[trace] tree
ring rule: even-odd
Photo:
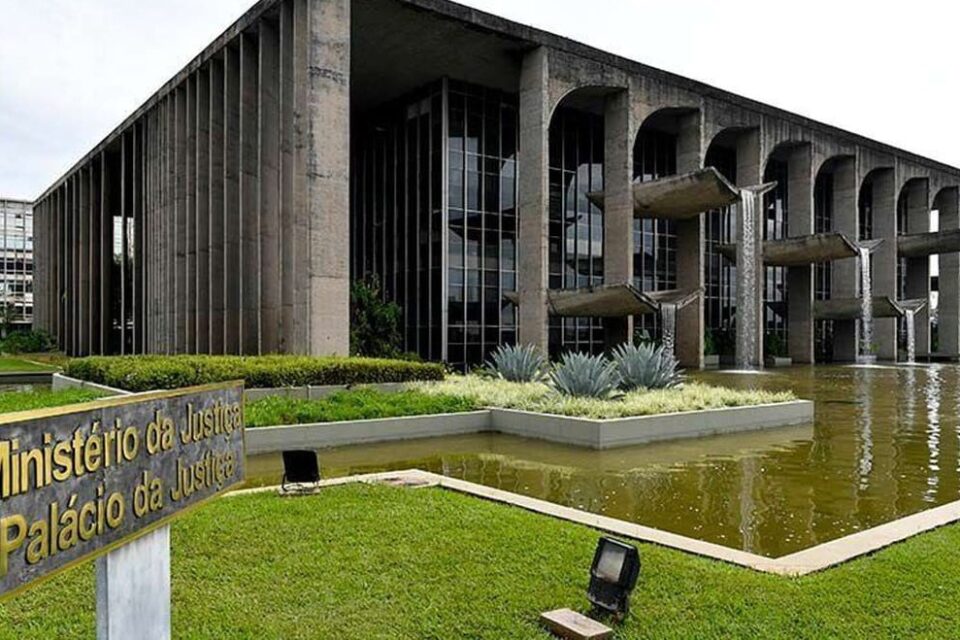
[[[355,281],[351,288],[351,313],[350,346],[352,355],[371,357],[393,358],[402,355],[402,339],[400,325],[402,310],[396,303],[384,301],[379,280],[375,275],[363,280]]]

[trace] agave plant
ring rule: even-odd
[[[580,397],[607,398],[615,394],[619,385],[620,380],[615,364],[609,361],[601,355],[593,356],[572,352],[564,355],[551,371],[549,375],[551,386],[561,394]]]
[[[492,353],[488,368],[498,377],[511,382],[531,382],[543,380],[546,374],[547,361],[541,352],[533,345],[514,346],[510,345],[502,345]]]
[[[684,376],[678,368],[678,363],[673,355],[662,347],[651,343],[636,345],[625,343],[615,349],[612,354],[614,364],[620,379],[620,387],[626,390],[641,389],[663,389],[677,386],[683,382]]]

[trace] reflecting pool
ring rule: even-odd
[[[797,367],[748,376],[713,372],[696,375],[699,380],[738,388],[793,389],[799,397],[817,401],[815,425],[596,451],[496,434],[486,434],[321,450],[321,463],[326,477],[409,468],[423,469],[773,557],[780,556],[960,498],[960,367],[948,365],[890,367]],[[252,483],[278,483],[280,472],[279,455],[251,457],[248,472]]]

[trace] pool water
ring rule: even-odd
[[[752,376],[711,372],[694,376],[704,381],[738,388],[791,389],[800,397],[816,401],[816,423],[804,426],[598,451],[496,434],[486,434],[330,449],[319,452],[324,476],[331,477],[378,471],[418,468],[772,557],[784,555],[960,498],[960,367],[946,365],[890,367],[795,367]],[[277,483],[280,475],[279,455],[252,456],[248,471],[252,484]]]

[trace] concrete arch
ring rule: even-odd
[[[574,86],[568,86],[560,93],[552,98],[549,110],[549,122],[552,123],[557,111],[562,107],[571,107],[597,113],[602,115],[604,111],[604,106],[608,97],[627,91],[626,87],[618,86],[594,84],[583,84]]]
[[[775,160],[783,160],[788,161],[792,155],[798,151],[803,150],[812,155],[812,145],[809,141],[798,139],[781,140],[768,151],[763,159],[762,175],[766,175],[769,169],[771,162]],[[811,169],[812,167],[812,158],[811,160]]]
[[[635,154],[640,144],[643,132],[654,130],[660,131],[677,136],[677,161],[676,172],[679,174],[691,172],[701,168],[704,152],[702,130],[702,112],[699,106],[666,106],[648,113],[638,125],[633,133],[633,150]]]

